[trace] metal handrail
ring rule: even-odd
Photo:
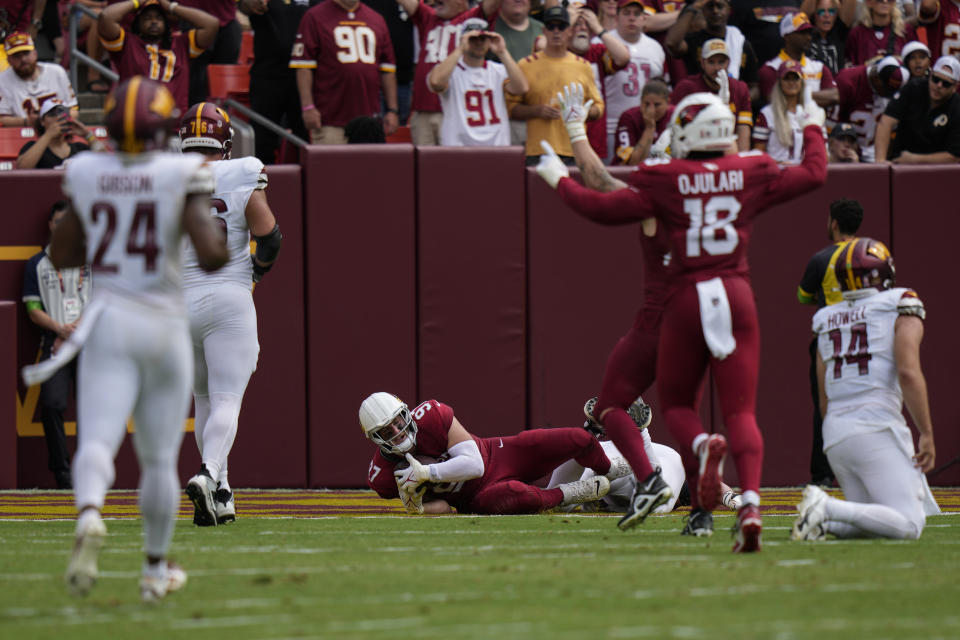
[[[112,82],[117,81],[118,75],[112,70],[77,49],[77,25],[79,13],[83,13],[97,21],[98,16],[96,12],[80,4],[73,4],[70,11],[69,19],[70,73],[70,81],[75,91],[79,92],[78,84],[79,80],[78,73],[78,63],[82,62],[98,71]],[[95,32],[87,37],[97,37]],[[96,24],[90,28],[96,30]]]
[[[306,141],[286,130],[243,104],[229,98],[224,101],[225,106],[240,112],[244,116],[276,134],[291,142],[299,147],[304,147],[308,145]]]

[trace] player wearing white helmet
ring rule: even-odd
[[[925,307],[912,289],[895,287],[893,258],[884,244],[866,237],[849,241],[836,261],[836,274],[844,300],[821,308],[814,316],[812,326],[818,338],[817,367],[823,423],[823,448],[846,500],[833,499],[815,485],[806,486],[791,536],[796,540],[823,540],[828,533],[840,538],[883,537],[897,539],[919,539],[927,516],[940,513],[924,476],[936,463],[933,429],[919,349],[924,331]],[[918,450],[914,448],[913,438],[901,411],[905,403],[919,432]]]
[[[229,116],[213,103],[202,102],[192,106],[182,119],[180,129],[181,147],[184,152],[198,152],[205,156],[217,183],[210,201],[211,214],[225,231],[230,255],[227,265],[215,274],[206,274],[199,266],[192,245],[185,243],[184,286],[191,328],[195,366],[193,387],[195,410],[195,437],[202,459],[201,470],[187,483],[186,492],[194,505],[194,523],[199,526],[212,526],[233,521],[236,515],[233,493],[229,485],[227,463],[237,432],[242,399],[250,378],[256,368],[259,350],[256,313],[251,288],[272,266],[280,250],[282,236],[266,198],[267,179],[262,162],[253,157],[231,159],[232,135]],[[249,246],[251,233],[257,243],[256,253],[251,256]]]
[[[720,503],[723,464],[728,444],[723,434],[706,434],[700,421],[698,390],[708,366],[715,376],[724,426],[729,435],[744,496],[735,527],[734,553],[760,550],[762,525],[758,504],[764,443],[755,416],[759,361],[759,334],[757,314],[746,256],[754,217],[772,206],[821,185],[826,180],[826,154],[822,136],[823,110],[814,107],[802,115],[805,154],[801,165],[780,170],[768,155],[756,152],[734,153],[735,120],[728,106],[712,93],[693,93],[675,107],[671,123],[673,160],[647,160],[623,182],[612,177],[585,140],[583,90],[570,85],[558,96],[563,119],[586,187],[570,179],[566,168],[547,146],[537,171],[577,213],[602,224],[626,224],[642,221],[645,236],[665,232],[671,258],[668,270],[673,286],[660,326],[658,350],[671,356],[658,359],[656,375],[664,419],[679,445],[691,491],[691,507],[710,512]]]

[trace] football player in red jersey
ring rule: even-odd
[[[755,414],[759,353],[758,319],[746,259],[753,218],[771,206],[822,185],[826,178],[826,154],[822,135],[823,111],[810,104],[802,117],[805,154],[800,166],[781,169],[765,153],[733,151],[735,119],[727,106],[711,93],[693,93],[676,106],[671,124],[671,160],[648,161],[629,176],[627,183],[613,178],[587,144],[583,126],[584,109],[582,89],[574,84],[559,95],[564,119],[587,188],[569,179],[567,169],[548,150],[536,170],[580,214],[603,224],[623,224],[642,221],[645,235],[665,232],[672,257],[668,269],[672,287],[661,324],[659,351],[672,357],[657,359],[657,374],[664,417],[681,450],[691,489],[692,507],[711,512],[720,500],[720,483],[727,442],[721,434],[706,435],[698,415],[700,386],[708,365],[713,372],[731,448],[744,492],[736,526],[735,552],[760,550],[762,525],[758,508],[763,445]]]
[[[578,428],[533,429],[514,436],[482,438],[471,435],[456,418],[452,407],[434,400],[425,401],[411,410],[397,396],[378,391],[366,398],[359,409],[359,416],[364,435],[378,446],[369,467],[367,484],[383,498],[400,498],[409,513],[449,513],[452,506],[462,513],[497,514],[518,514],[535,513],[560,506],[598,500],[610,490],[610,480],[628,475],[632,472],[623,458],[609,459],[598,440],[588,431]],[[597,476],[564,484],[552,489],[542,489],[532,484],[571,458],[595,471]],[[428,464],[426,458],[438,460]]]
[[[185,113],[189,105],[189,60],[197,57],[213,44],[219,29],[219,19],[201,10],[182,6],[177,1],[161,0],[126,0],[106,7],[101,13],[98,22],[98,31],[101,42],[110,55],[121,82],[134,75],[143,75],[168,85],[180,112]],[[173,33],[170,22],[172,16],[197,26],[184,33]],[[121,26],[121,22],[130,11],[137,11],[129,33]]]

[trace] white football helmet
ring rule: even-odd
[[[725,104],[715,94],[704,92],[689,94],[674,109],[670,124],[671,136],[671,154],[673,158],[685,158],[692,151],[724,151],[736,140],[735,131],[735,120],[729,106]]]
[[[359,420],[365,436],[378,445],[383,452],[390,455],[403,457],[405,453],[412,451],[416,443],[417,425],[413,420],[407,405],[394,395],[383,392],[376,392],[365,399],[359,410]]]

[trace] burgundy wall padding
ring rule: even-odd
[[[407,399],[416,398],[416,367],[415,190],[414,150],[412,145],[309,147],[303,157],[306,209],[307,323],[310,487],[362,487],[373,446],[362,436],[358,421],[358,408],[364,398],[374,391],[388,391]]]
[[[0,398],[0,423],[2,430],[0,437],[0,487],[15,487],[18,463],[17,458],[17,448],[16,419],[17,411],[16,400],[11,390],[16,387],[17,367],[16,357],[17,303],[11,300],[0,300],[0,339],[4,346],[0,351],[0,389],[6,390]]]
[[[811,320],[815,307],[800,305],[796,297],[796,290],[808,260],[817,251],[828,244],[827,229],[830,202],[842,197],[857,198],[866,210],[861,232],[887,242],[890,228],[890,184],[888,167],[867,165],[847,166],[831,165],[826,186],[763,213],[754,223],[749,257],[754,291],[756,296],[761,328],[761,361],[757,416],[765,441],[765,455],[762,479],[763,486],[804,484],[810,480],[809,463],[812,444],[812,401],[810,397],[808,377],[809,362],[808,347],[811,337]]]
[[[955,461],[950,467],[929,477],[931,484],[953,486],[960,484],[960,432],[960,408],[953,398],[957,392],[957,377],[953,369],[960,355],[960,333],[957,328],[960,306],[955,279],[956,270],[950,266],[956,253],[956,240],[960,235],[960,219],[957,215],[957,198],[953,185],[960,181],[960,167],[898,167],[893,168],[894,245],[892,249],[896,264],[897,285],[914,288],[925,305],[927,312],[924,337],[921,347],[921,362],[927,383],[937,456],[936,467]]]
[[[526,422],[526,341],[524,155],[519,147],[474,149],[423,147],[417,149],[419,351],[419,397],[407,399],[410,403],[435,398],[454,407],[457,417],[471,433],[482,436],[511,434],[523,429]]]

